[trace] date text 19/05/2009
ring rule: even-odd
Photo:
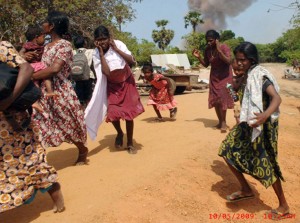
[[[240,220],[254,219],[259,217],[263,219],[272,219],[272,214],[270,214],[266,213],[261,216],[256,214],[250,213],[210,213],[209,215],[209,219],[212,220],[235,220],[233,219]],[[282,217],[286,218],[295,219],[296,215],[294,214],[288,214],[284,216],[278,216],[279,218]]]

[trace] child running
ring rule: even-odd
[[[22,48],[19,53],[24,58],[30,63],[34,70],[34,72],[36,72],[44,69],[47,68],[45,64],[41,61],[44,50],[45,36],[45,35],[42,28],[38,25],[31,25],[33,26],[29,26],[25,34],[27,41],[25,44],[23,44]],[[56,96],[56,94],[53,90],[52,86],[52,82],[50,78],[44,80],[44,83],[46,87],[47,92],[47,96],[50,97]],[[41,109],[39,105],[36,102],[33,106],[33,107],[39,110]],[[28,52],[33,52],[28,56],[24,54]]]
[[[147,105],[152,105],[157,115],[156,122],[162,122],[164,121],[160,112],[161,111],[165,110],[169,110],[170,112],[170,118],[175,120],[177,112],[177,106],[176,108],[177,103],[175,100],[173,94],[174,96],[175,87],[170,79],[158,73],[156,74],[153,73],[153,66],[150,64],[145,64],[142,69],[142,71],[144,74],[145,79],[152,85],[152,89],[150,91],[149,95],[149,99]]]

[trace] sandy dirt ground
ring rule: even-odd
[[[71,223],[153,223],[248,222],[270,222],[265,212],[277,206],[277,200],[272,188],[265,189],[259,182],[248,176],[247,177],[255,193],[255,199],[233,203],[226,203],[226,195],[239,190],[238,183],[221,158],[217,155],[219,146],[225,135],[212,127],[217,124],[215,112],[207,108],[208,90],[187,92],[176,96],[178,103],[178,113],[176,121],[170,121],[168,112],[163,112],[166,122],[158,123],[152,123],[155,114],[152,108],[145,106],[146,111],[135,120],[135,144],[138,149],[137,155],[130,155],[124,150],[116,150],[114,146],[115,132],[111,124],[105,123],[100,127],[97,140],[88,142],[89,152],[89,165],[83,166],[72,166],[77,156],[77,150],[73,145],[64,144],[56,148],[47,149],[49,163],[55,166],[58,171],[65,199],[66,210],[62,213],[52,214],[52,203],[48,194],[37,194],[36,198],[31,204],[0,214],[0,223],[54,223],[58,222]],[[285,181],[283,187],[293,215],[283,222],[300,222],[300,126],[300,113],[297,108],[300,104],[300,81],[281,79],[285,65],[281,64],[264,64],[276,76],[281,88],[281,94],[282,98],[279,135],[279,160]],[[234,124],[233,111],[229,109],[227,122],[231,128]],[[200,78],[208,78],[209,70],[203,69],[200,74]],[[143,96],[142,101],[146,105],[147,97]]]

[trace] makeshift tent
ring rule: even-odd
[[[191,66],[190,65],[188,58],[186,54],[161,54],[157,55],[151,55],[152,64],[155,66],[160,66],[164,69],[168,69],[170,68],[166,65],[168,64],[172,64],[176,66],[183,67],[185,68],[183,69],[190,69]]]

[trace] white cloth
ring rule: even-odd
[[[85,111],[85,122],[87,127],[87,131],[91,139],[94,140],[96,139],[99,126],[100,126],[104,119],[106,115],[107,109],[107,80],[106,76],[102,74],[100,57],[99,55],[99,51],[95,49],[94,52],[93,57],[94,67],[96,72],[97,80],[93,93],[92,97]]]
[[[108,51],[105,53],[104,57],[111,71],[118,69],[122,69],[125,67],[126,63],[122,56],[121,56],[110,47]],[[132,55],[132,53],[130,52],[125,44],[119,40],[114,40],[115,43],[117,48],[123,52],[127,54]]]
[[[254,113],[263,113],[263,108],[262,95],[263,77],[267,77],[272,83],[277,93],[279,93],[279,86],[276,80],[272,74],[267,70],[263,66],[258,65],[248,72],[247,84],[246,85],[243,97],[241,110],[240,117],[240,122],[247,122],[250,126],[251,122],[250,120],[256,117]],[[252,137],[252,142],[260,135],[261,131],[261,126],[257,126],[259,127],[253,128]],[[271,115],[271,120],[272,122],[279,117],[279,109]]]

